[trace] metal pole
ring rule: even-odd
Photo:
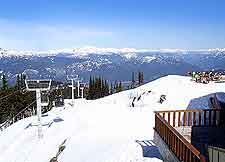
[[[40,140],[43,136],[42,132],[41,117],[41,91],[42,90],[38,89],[36,91],[36,98],[37,106],[37,110],[38,124],[37,122],[38,126],[38,137]]]
[[[78,99],[80,97],[79,90],[80,92],[80,88],[79,77],[78,79],[78,83],[77,81],[78,85],[77,83],[78,89],[77,93],[78,95]]]
[[[74,80],[72,79],[71,78],[72,82],[72,104],[74,107]]]
[[[81,91],[81,98],[83,99],[84,88],[82,86]]]

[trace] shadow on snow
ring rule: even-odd
[[[163,160],[163,159],[159,151],[157,146],[155,146],[152,140],[144,140],[142,141],[136,140],[136,144],[137,142],[142,148],[143,153],[143,157],[153,158],[157,158]]]
[[[55,123],[61,122],[65,120],[61,119],[63,118],[58,117],[54,118],[51,122],[44,124],[42,124],[42,126],[46,126],[51,127],[52,124]],[[28,127],[38,126],[38,125],[30,123],[31,124],[29,124],[24,128],[26,129],[30,128]]]

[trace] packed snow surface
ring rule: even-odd
[[[196,108],[209,108],[208,98],[216,92],[225,92],[225,83],[217,83],[201,84],[190,81],[190,77],[174,76],[167,76],[154,81],[132,90],[125,91],[100,99],[92,101],[81,99],[75,100],[75,105],[71,107],[71,100],[66,100],[65,106],[60,108],[54,108],[49,112],[43,115],[42,121],[43,127],[43,138],[38,141],[37,134],[37,118],[34,116],[17,122],[2,132],[0,132],[0,162],[49,162],[51,158],[55,156],[58,150],[59,145],[66,139],[64,151],[59,156],[58,162],[159,162],[163,160],[153,141],[154,111],[161,110]],[[166,95],[166,100],[160,105],[159,100],[161,95]]]

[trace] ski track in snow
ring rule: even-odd
[[[214,92],[225,92],[225,83],[218,83],[200,84],[190,81],[190,77],[174,76],[167,76],[154,81],[132,90],[125,91],[93,101],[79,99],[75,101],[75,106],[71,107],[69,104],[72,100],[66,100],[65,106],[61,108],[54,108],[42,119],[44,139],[38,140],[37,135],[36,117],[32,117],[19,121],[0,133],[0,162],[49,162],[50,159],[55,156],[58,150],[58,146],[66,139],[66,147],[59,157],[59,162],[142,162],[160,162],[162,159],[157,148],[153,142],[154,111],[159,110],[165,110],[195,108],[208,108],[208,99]],[[166,95],[166,99],[161,105],[158,100],[162,94]],[[134,107],[130,107],[134,97],[141,99],[134,101]]]

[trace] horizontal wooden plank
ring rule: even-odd
[[[175,110],[161,111],[155,111],[155,113],[162,113],[175,112],[198,112],[211,111],[209,110],[216,111],[222,111],[222,109],[187,109],[185,110]]]

